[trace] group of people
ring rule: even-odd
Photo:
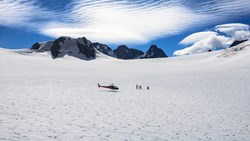
[[[137,89],[141,90],[142,88],[142,86],[137,84],[136,86],[136,90]],[[147,86],[147,90],[149,90],[149,86]]]

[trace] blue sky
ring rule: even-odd
[[[190,0],[188,1],[184,0],[0,0],[0,47],[15,49],[18,48],[27,48],[31,47],[33,43],[38,42],[52,40],[61,36],[82,37],[86,37],[93,42],[98,42],[106,44],[114,48],[118,45],[125,44],[131,47],[140,49],[146,51],[151,44],[155,44],[162,48],[167,54],[171,56],[175,50],[183,49],[185,47],[179,44],[184,38],[193,33],[208,30],[220,24],[233,23],[239,23],[250,24],[250,0],[244,0]]]

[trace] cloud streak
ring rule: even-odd
[[[27,26],[27,27],[31,26],[33,27],[35,23],[37,24],[36,26],[37,28],[38,23],[49,20],[51,19],[51,15],[56,15],[52,12],[47,10],[47,9],[39,7],[35,1],[27,0],[1,0],[0,3],[0,15],[1,13],[0,20],[0,25],[14,27],[23,26]]]
[[[230,0],[212,1],[205,1],[196,6],[197,2],[193,1],[188,2],[181,0],[148,0],[150,1],[142,0],[73,0],[66,5],[67,8],[58,10],[58,12],[52,8],[44,7],[39,4],[39,1],[23,0],[2,0],[0,3],[0,11],[1,15],[0,20],[1,25],[14,27],[23,26],[30,28],[44,35],[54,37],[65,36],[80,37],[84,36],[94,41],[98,41],[106,43],[146,43],[159,37],[175,35],[197,25],[202,25],[207,24],[208,21],[217,21],[226,17],[231,14],[237,15],[244,14],[249,14],[250,4],[249,0],[228,1]]]
[[[206,16],[196,14],[189,10],[185,8],[177,6],[162,7],[156,8],[143,8],[135,6],[128,5],[114,4],[111,5],[106,3],[99,6],[94,6],[90,5],[84,6],[77,6],[73,8],[74,16],[79,18],[79,22],[72,25],[71,26],[67,25],[58,26],[57,24],[51,24],[46,26],[42,29],[45,34],[55,36],[66,35],[76,37],[85,36],[92,40],[104,41],[113,42],[140,42],[145,43],[153,39],[164,36],[169,35],[173,35],[178,33],[188,28],[191,24],[201,22]],[[195,17],[195,19],[190,19],[190,17]]]
[[[30,20],[34,16],[32,12],[30,11],[33,11],[34,7],[30,6],[33,4],[30,2],[21,1],[7,0],[2,0],[4,1],[0,1],[0,14],[1,12],[0,20],[0,24],[5,25],[9,25],[11,26],[15,24],[22,24]]]

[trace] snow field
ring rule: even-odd
[[[218,57],[223,51],[174,58],[162,59],[140,60],[122,61],[99,54],[97,59],[93,61],[84,61],[69,57],[53,60],[45,53],[41,54],[33,53],[21,54],[0,49],[0,140],[35,141],[53,140],[58,141],[78,140],[97,141],[173,141],[234,141],[246,141],[250,139],[250,74],[249,49],[247,48],[237,54],[229,57]],[[98,89],[97,83],[105,85],[113,82],[120,88],[119,93],[103,89]],[[144,86],[142,90],[135,90],[136,84]],[[146,86],[150,86],[150,90],[146,90]]]

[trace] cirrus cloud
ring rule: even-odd
[[[74,37],[85,36],[90,39],[104,42],[106,41],[114,43],[121,42],[136,42],[145,43],[156,38],[168,35],[173,35],[178,33],[186,29],[191,25],[195,23],[199,23],[204,20],[206,16],[193,13],[193,12],[185,8],[177,6],[161,7],[155,9],[151,8],[144,8],[127,5],[114,4],[110,5],[103,4],[97,7],[89,6],[81,7],[77,6],[74,10],[74,15],[79,18],[78,22],[73,24],[51,23],[45,26],[41,29],[44,34],[56,37],[64,35]],[[195,17],[195,19],[190,19],[190,17]]]
[[[13,27],[17,27],[24,26],[32,28],[39,28],[39,25],[45,21],[50,20],[54,17],[51,15],[56,15],[55,13],[39,6],[36,1],[26,0],[1,0],[0,3],[0,15],[1,13],[0,20],[0,25],[4,26]]]
[[[100,41],[106,43],[145,43],[158,38],[168,36],[175,35],[187,30],[196,26],[206,25],[210,21],[220,21],[230,19],[231,15],[238,16],[250,14],[250,0],[239,0],[235,1],[225,0],[218,1],[212,0],[209,2],[202,2],[198,4],[196,1],[170,0],[166,1],[166,0],[112,0],[68,0],[64,6],[46,7],[47,4],[41,4],[41,1],[37,0],[0,0],[0,25],[14,27],[25,27],[44,35],[54,37],[65,36],[80,37],[84,36],[94,41]],[[54,4],[48,4],[50,5],[56,5],[59,0],[49,1]],[[235,36],[241,35],[244,33],[235,33]]]

